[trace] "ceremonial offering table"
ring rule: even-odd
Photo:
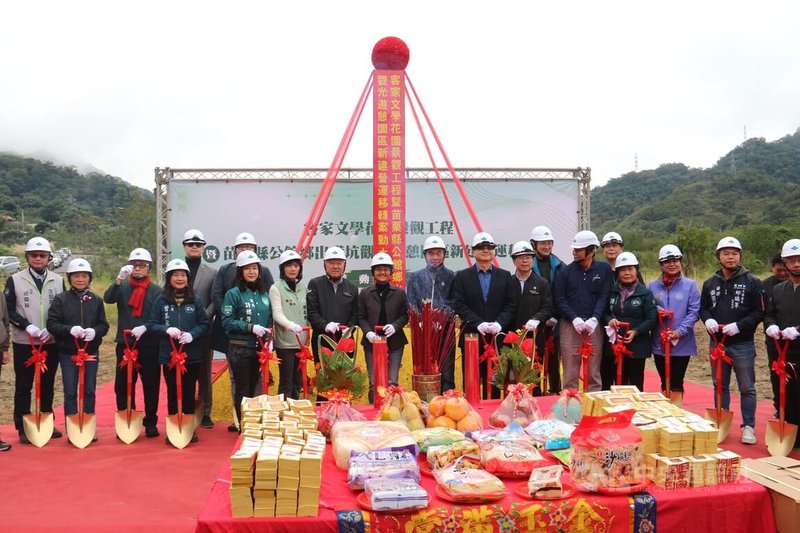
[[[776,530],[771,501],[767,489],[744,478],[735,483],[707,487],[673,490],[663,490],[650,482],[643,492],[631,495],[606,495],[577,492],[570,498],[552,501],[531,500],[517,495],[515,489],[526,483],[527,479],[505,479],[510,494],[498,502],[470,505],[457,505],[443,500],[435,495],[436,483],[432,477],[423,474],[421,484],[429,493],[430,503],[427,509],[403,514],[374,513],[362,510],[356,500],[358,494],[347,487],[346,472],[337,468],[329,444],[323,463],[319,516],[308,518],[232,518],[229,501],[229,467],[225,466],[198,518],[197,532],[339,532],[411,532],[566,531],[625,532],[724,531],[728,533],[772,532]],[[499,400],[483,402],[478,410],[485,422],[499,404]],[[548,412],[556,396],[537,398],[544,416]],[[362,409],[368,418],[375,416],[372,407]]]

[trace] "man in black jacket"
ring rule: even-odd
[[[463,355],[464,351],[464,336],[468,333],[478,333],[488,339],[511,327],[517,305],[519,291],[513,282],[510,272],[493,265],[496,245],[492,236],[485,232],[480,232],[473,238],[472,249],[475,265],[457,272],[452,282],[450,299],[455,311],[461,319],[462,325],[458,343]],[[488,370],[486,361],[480,364],[481,383],[485,384]],[[494,398],[499,398],[501,392],[493,388],[490,395]],[[488,396],[490,391],[484,391],[484,396]]]

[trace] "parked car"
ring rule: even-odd
[[[57,253],[53,254],[52,253],[52,257],[49,262],[48,267],[52,270],[54,270],[58,268],[62,265],[63,261],[62,257]]]
[[[3,274],[7,275],[11,275],[17,272],[21,269],[21,265],[19,259],[13,256],[0,256],[0,270]]]
[[[61,256],[62,261],[68,259],[71,255],[71,250],[68,248],[64,247],[57,250],[56,253]]]

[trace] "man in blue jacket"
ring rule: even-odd
[[[704,282],[701,293],[700,317],[712,338],[709,347],[715,346],[715,340],[721,332],[727,354],[732,360],[732,365],[723,362],[722,385],[722,409],[729,409],[730,401],[729,389],[731,369],[735,372],[741,397],[742,427],[741,443],[746,444],[756,444],[755,427],[756,394],[755,381],[755,356],[754,331],[763,318],[765,309],[765,294],[762,283],[741,265],[742,247],[738,239],[729,236],[720,240],[716,249],[716,256],[721,267],[716,274]],[[712,381],[716,387],[716,376],[712,367]]]
[[[557,273],[564,267],[564,263],[552,252],[554,244],[554,237],[552,232],[547,226],[539,225],[532,229],[530,237],[530,243],[535,253],[532,266],[532,271],[549,282],[552,295]],[[554,348],[548,357],[548,385],[550,393],[559,393],[561,389],[560,358],[560,349],[558,341],[559,333],[558,322],[559,312],[555,304],[552,308],[552,316],[546,321],[545,336],[555,336]]]

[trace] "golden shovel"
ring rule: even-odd
[[[85,363],[89,361],[96,361],[96,357],[91,355],[86,352],[89,342],[86,340],[81,348],[76,338],[75,341],[78,348],[76,355],[71,357],[78,369],[78,389],[77,393],[78,413],[66,416],[66,426],[68,438],[71,443],[77,447],[82,449],[86,447],[91,443],[95,436],[96,430],[96,419],[93,413],[88,414],[84,412],[84,395]]]
[[[185,365],[186,355],[182,344],[176,345],[173,339],[170,336],[170,342],[172,345],[171,360],[167,368],[175,368],[176,382],[177,408],[177,414],[169,415],[166,420],[166,431],[169,442],[175,447],[179,449],[183,449],[190,443],[195,429],[194,420],[194,415],[188,415],[184,416],[183,410],[182,391],[182,376],[186,371]]]
[[[776,374],[780,382],[779,389],[779,418],[768,420],[765,437],[767,448],[771,456],[786,456],[793,450],[797,437],[798,425],[785,422],[786,384],[787,377],[786,364],[786,356],[790,341],[789,339],[784,339],[782,347],[778,340],[774,340],[779,356],[773,363],[772,369]]]
[[[47,352],[42,349],[43,343],[36,344],[35,340],[31,337],[32,356],[25,362],[25,366],[34,366],[35,413],[23,415],[23,429],[26,436],[31,443],[40,448],[47,444],[52,436],[54,427],[54,416],[52,412],[41,412],[41,374],[47,370],[46,363]]]
[[[718,429],[717,443],[723,442],[727,437],[730,431],[733,415],[732,411],[721,408],[722,392],[722,366],[723,362],[727,362],[731,365],[731,358],[725,353],[724,344],[725,334],[723,333],[721,339],[717,339],[716,335],[712,336],[716,344],[710,351],[710,357],[715,369],[716,384],[715,391],[715,408],[707,408],[705,418],[712,421]],[[720,330],[724,325],[719,325]]]
[[[136,348],[136,339],[131,346],[128,341],[129,337],[133,331],[128,329],[123,331],[123,336],[125,343],[125,347],[122,360],[119,364],[119,368],[126,367],[127,375],[127,405],[126,409],[115,412],[115,431],[120,440],[126,444],[129,444],[135,441],[141,433],[143,425],[143,416],[141,412],[132,410],[133,380],[132,380],[134,368],[138,369],[142,367],[138,362],[138,351]]]

